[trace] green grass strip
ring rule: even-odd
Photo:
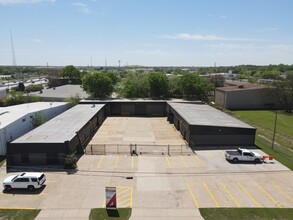
[[[200,208],[199,210],[202,216],[205,220],[233,220],[237,219],[246,220],[292,220],[293,218],[293,209],[291,208],[281,208],[283,209],[277,208]]]
[[[18,219],[25,220],[31,220],[35,219],[37,215],[38,215],[41,210],[37,209],[33,210],[14,209],[0,209],[0,219],[7,220],[20,220]]]
[[[125,208],[111,209],[101,208],[97,208],[91,210],[89,218],[91,220],[95,220],[99,219],[104,220],[113,220],[111,219],[127,220],[130,218],[132,209],[130,208]]]

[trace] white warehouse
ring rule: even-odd
[[[33,103],[29,103],[12,106],[6,107],[0,107],[0,155],[6,155],[7,143],[12,141],[23,135],[33,129],[33,121],[35,117],[39,114],[43,117],[45,121],[47,121],[65,111],[69,108],[66,102],[37,102]]]

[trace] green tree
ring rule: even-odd
[[[125,77],[122,81],[119,87],[118,92],[120,96],[127,98],[142,98],[149,97],[150,87],[149,89],[148,77],[148,73],[131,72],[127,72],[126,76]]]
[[[209,93],[211,91],[214,89],[213,86],[204,79],[199,76],[196,74],[190,73],[186,73],[188,74],[184,74],[181,78],[181,87],[183,95],[184,95],[188,98],[196,97],[198,99],[204,101],[208,101]]]
[[[150,73],[149,74],[148,79],[150,90],[150,94],[151,98],[155,98],[166,97],[168,93],[168,80],[167,75],[161,72],[152,72]]]
[[[76,79],[80,79],[80,72],[77,68],[72,65],[69,65],[65,67],[61,70],[60,76],[61,74],[61,77],[66,78],[71,80]]]
[[[171,97],[178,97],[178,98],[182,97],[182,93],[180,78],[182,77],[175,75],[168,77],[168,81],[169,95]]]
[[[101,72],[94,71],[82,77],[82,86],[85,91],[90,94],[94,98],[105,98],[110,97],[114,90],[114,85],[115,85],[111,77],[108,73],[103,71]]]
[[[276,81],[273,83],[273,87],[270,91],[270,94],[276,98],[282,106],[285,112],[290,113],[292,113],[293,107],[293,73],[288,73],[286,79],[281,79],[283,80]]]
[[[45,124],[46,119],[45,121],[45,116],[41,113],[36,113],[35,116],[32,121],[33,128],[35,128],[43,124],[44,122]]]

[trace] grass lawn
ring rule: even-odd
[[[293,219],[293,209],[291,208],[281,208],[283,209],[277,208],[200,208],[199,210],[202,216],[205,220],[215,220],[213,219],[222,220],[233,220],[237,219],[246,220],[289,220]]]
[[[19,220],[17,219],[26,220],[31,220],[35,219],[38,214],[41,211],[39,210],[30,210],[12,209],[0,209],[0,219],[7,220]]]
[[[131,214],[131,208],[125,208],[111,209],[101,208],[97,208],[91,210],[89,219],[92,220],[97,220],[95,219],[104,220],[119,219],[123,220],[127,220],[130,218]]]
[[[228,113],[233,115],[243,121],[257,128],[255,144],[268,154],[272,156],[284,165],[293,170],[293,114],[288,114],[281,111],[278,111],[277,123],[274,150],[272,150],[272,142],[273,134],[275,119],[275,111],[263,110],[247,110],[245,111],[228,111]]]
[[[273,130],[275,121],[275,111],[261,110],[257,110],[259,111],[233,111],[235,114],[246,121],[250,122],[256,125],[257,126],[264,128],[268,130]],[[278,110],[277,125],[277,132],[279,132],[289,137],[293,137],[293,114],[283,113],[285,112],[279,111]]]

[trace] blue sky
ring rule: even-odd
[[[261,65],[274,64],[293,64],[293,0],[75,0],[0,0],[0,65],[12,65],[12,53],[10,37],[10,31],[12,32],[16,61],[17,65],[36,65],[63,66],[68,65],[85,66],[89,65],[104,66],[106,60],[108,66],[117,66],[120,59],[122,65],[169,66],[213,66],[216,62],[217,66],[249,64]]]

